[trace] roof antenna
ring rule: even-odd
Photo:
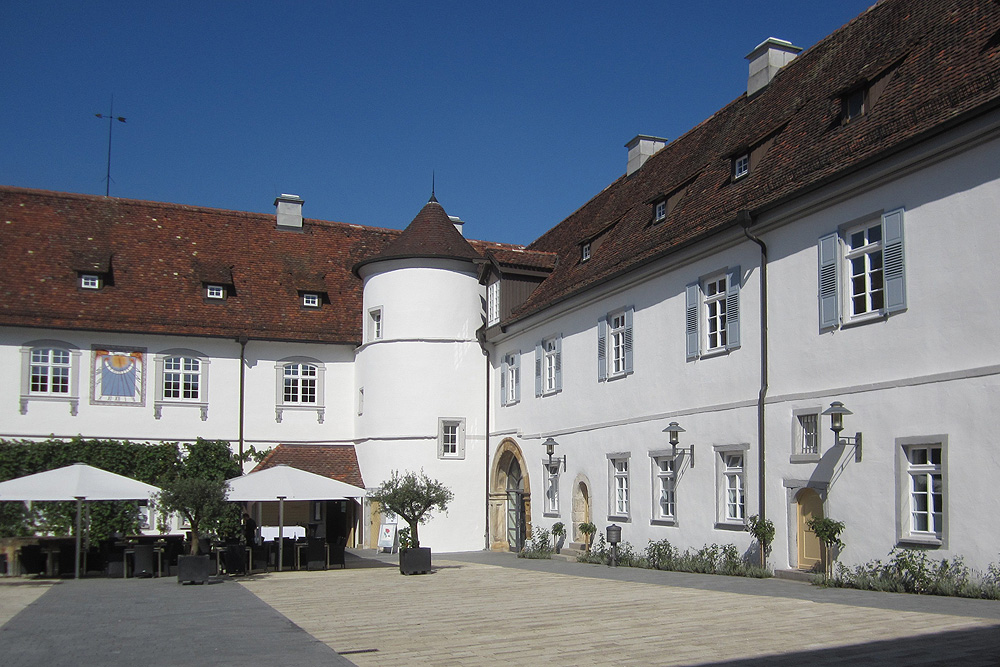
[[[111,177],[110,173],[111,167],[111,149],[113,121],[117,120],[122,123],[126,123],[126,118],[121,116],[117,117],[113,117],[113,93],[109,110],[109,114],[105,115],[98,113],[94,115],[100,119],[107,119],[109,123],[109,131],[108,152],[107,165],[106,186],[106,197],[109,196]]]
[[[435,173],[432,169],[432,193],[429,202],[439,203],[435,195]]]

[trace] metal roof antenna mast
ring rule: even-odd
[[[432,202],[437,202],[438,200],[436,199],[435,192],[435,172],[436,171],[432,170],[432,192],[431,197],[429,201]]]
[[[121,116],[117,117],[113,117],[113,94],[111,100],[111,104],[109,110],[109,114],[105,115],[96,112],[95,116],[100,119],[107,119],[109,123],[108,157],[107,158],[106,189],[106,197],[109,196],[111,178],[110,174],[113,120],[116,120],[122,123],[126,123],[126,118]]]

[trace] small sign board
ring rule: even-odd
[[[397,544],[396,545],[397,535],[397,525],[393,523],[393,524],[382,523],[380,527],[378,546],[381,549],[388,549],[390,553],[395,552]]]

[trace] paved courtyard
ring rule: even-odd
[[[552,561],[527,561],[505,554],[473,553],[436,555],[433,574],[403,577],[394,566],[395,556],[373,556],[371,551],[349,557],[347,570],[261,574],[241,579],[223,578],[208,586],[179,586],[175,580],[89,580],[49,582],[14,579],[0,580],[0,663],[7,665],[114,665],[141,662],[147,667],[179,664],[374,665],[676,665],[1000,665],[1000,602],[816,588],[805,583],[660,572]]]

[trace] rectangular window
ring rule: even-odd
[[[910,505],[910,535],[925,536],[939,539],[943,536],[944,503],[942,461],[942,449],[940,445],[910,446],[906,450],[908,466]]]
[[[317,403],[317,367],[310,364],[298,363],[289,363],[284,366],[284,384],[283,399],[285,403]]]
[[[206,286],[206,297],[210,299],[225,299],[225,288],[220,285],[210,285],[212,284]]]
[[[201,363],[199,359],[184,357],[169,357],[163,360],[163,399],[197,401],[200,397],[201,373]]]
[[[487,290],[487,325],[491,326],[500,322],[500,282],[497,280],[488,285]]]
[[[661,222],[666,219],[667,215],[667,200],[662,200],[656,203],[654,213],[654,222]]]
[[[544,388],[545,392],[551,392],[556,390],[556,374],[558,358],[556,352],[556,344],[554,339],[545,340],[544,349],[545,358],[544,365],[545,370],[544,379]]]
[[[662,520],[675,520],[675,460],[671,457],[659,457],[655,459],[656,469],[657,517]]]
[[[736,180],[741,178],[747,175],[749,171],[749,166],[750,162],[749,158],[749,154],[745,154],[738,157],[733,160],[733,179]]]
[[[30,377],[30,392],[34,394],[68,394],[70,390],[70,354],[68,350],[40,348],[31,350]]]
[[[439,419],[438,446],[438,458],[465,459],[465,419],[444,419]]]
[[[581,262],[585,262],[589,260],[591,256],[591,243],[587,242],[582,245],[581,252]]]
[[[739,324],[740,304],[741,268],[736,266],[688,285],[685,291],[685,320],[686,354],[688,360],[694,360],[704,355],[733,350],[740,347],[740,328]]]
[[[320,307],[320,295],[313,293],[304,293],[302,297],[304,307],[312,308],[316,308]]]
[[[504,356],[501,366],[500,383],[501,381],[501,404],[506,406],[516,404],[520,398],[520,352],[514,352]]]
[[[819,414],[811,413],[813,414],[803,414],[798,416],[799,430],[799,454],[819,454],[818,430]]]
[[[630,509],[629,458],[610,458],[611,481],[610,508],[610,515],[628,518]]]
[[[368,324],[369,340],[372,341],[382,339],[383,335],[382,307],[378,308],[374,308],[369,311],[369,320]]]
[[[851,229],[846,234],[846,263],[849,285],[850,316],[855,317],[883,310],[884,303],[882,227],[880,222]]]
[[[561,336],[555,336],[541,341],[536,345],[535,356],[535,396],[547,395],[561,391]]]
[[[85,289],[100,289],[101,285],[101,281],[99,276],[94,274],[81,274],[80,279],[80,286]]]
[[[559,514],[559,476],[560,466],[557,464],[550,465],[545,464],[546,472],[545,512],[548,514]]]
[[[743,457],[742,453],[727,452],[722,454],[724,462],[725,490],[726,494],[725,507],[725,520],[730,521],[743,521],[745,517],[745,505],[744,484]]]
[[[866,110],[866,106],[865,101],[867,89],[862,87],[846,95],[842,99],[842,120],[845,124],[862,116]]]
[[[631,306],[621,311],[610,313],[606,316],[601,318],[598,323],[598,380],[602,381],[611,378],[623,376],[633,372],[633,326],[634,308]]]

